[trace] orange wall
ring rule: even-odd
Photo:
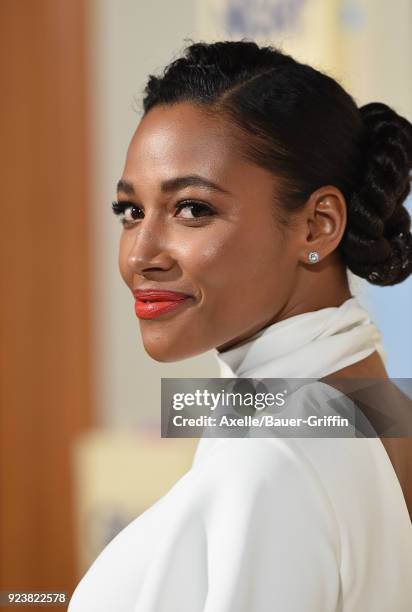
[[[0,4],[1,144],[0,148],[1,200],[0,281],[1,285],[0,418],[0,590],[73,590],[76,581],[71,450],[75,436],[90,425],[92,416],[88,222],[88,104],[85,57],[85,0],[2,0]]]

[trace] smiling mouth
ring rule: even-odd
[[[144,300],[136,298],[135,305],[135,312],[138,318],[147,319],[151,319],[156,318],[162,315],[180,308],[190,300],[192,296],[184,296],[177,299],[148,300],[146,297]]]

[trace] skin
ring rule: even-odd
[[[280,228],[274,219],[272,195],[277,180],[270,172],[240,158],[238,145],[233,137],[233,127],[188,102],[155,107],[140,121],[130,143],[121,179],[130,186],[118,191],[118,201],[128,201],[140,215],[122,230],[119,255],[119,266],[122,277],[130,290],[156,288],[182,291],[193,296],[183,307],[154,319],[138,319],[146,352],[156,361],[171,362],[195,356],[214,348],[224,351],[245,341],[262,328],[295,315],[341,304],[351,296],[345,268],[336,251],[346,225],[346,204],[342,193],[332,185],[323,186],[312,193],[304,207],[295,217],[291,229]],[[412,449],[408,439],[382,439],[400,481],[410,512],[412,507],[412,487],[408,476],[412,460]],[[389,378],[378,352],[323,379],[351,377]],[[162,181],[191,174],[203,176],[228,192],[222,193],[201,186],[190,186],[164,194],[160,187]],[[209,206],[215,214],[193,219],[193,211],[188,207],[181,211],[176,210],[176,204],[189,198]],[[312,250],[318,251],[321,260],[316,264],[308,264],[307,255]]]
[[[119,260],[121,274],[129,289],[160,288],[183,291],[193,296],[187,306],[152,320],[139,319],[143,343],[148,354],[157,361],[176,361],[197,355],[213,348],[225,351],[272,323],[305,312],[340,304],[350,296],[345,270],[335,252],[346,225],[346,208],[342,193],[333,186],[325,186],[315,192],[295,222],[293,230],[282,231],[273,218],[272,192],[276,179],[270,172],[241,159],[226,122],[211,117],[190,103],[181,103],[173,106],[154,107],[138,126],[129,146],[122,179],[133,185],[136,194],[118,193],[118,201],[126,200],[143,209],[144,217],[122,231]],[[216,193],[203,187],[187,187],[173,193],[161,194],[160,181],[188,174],[199,174],[224,188],[228,194]],[[216,214],[196,219],[184,218],[175,209],[176,202],[190,198],[210,205]],[[306,262],[310,250],[318,250],[322,261],[315,265]],[[185,215],[193,216],[189,208]]]

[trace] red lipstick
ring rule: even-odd
[[[188,301],[192,296],[181,292],[164,290],[157,290],[135,290],[133,293],[136,299],[135,304],[135,312],[137,317],[147,319],[155,318],[165,313],[169,312],[178,308]]]

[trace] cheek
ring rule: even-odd
[[[256,228],[251,224],[247,227],[234,228],[219,235],[211,233],[207,239],[199,241],[197,245],[197,254],[195,259],[187,257],[187,269],[191,267],[201,286],[210,291],[217,290],[221,296],[234,293],[241,294],[253,284],[261,283],[261,293],[267,292],[268,283],[263,281],[270,277],[273,281],[279,268],[278,264],[282,251],[282,246],[277,237],[275,230],[260,227]],[[210,293],[211,298],[214,293]]]
[[[127,261],[130,250],[133,244],[132,241],[132,232],[125,232],[123,231],[121,235],[119,243],[118,262],[119,270],[122,278],[125,283],[132,289],[133,276],[133,272],[128,265]]]
[[[168,252],[171,257],[181,269],[188,283],[188,287],[203,295],[203,302],[210,307],[221,308],[228,299],[234,297],[246,307],[270,293],[271,287],[276,287],[280,282],[283,248],[281,238],[275,228],[265,222],[257,224],[252,218],[246,223],[230,225],[223,228],[215,226],[208,228],[185,230],[184,235],[180,232],[170,237]],[[123,231],[120,238],[118,263],[121,276],[125,283],[131,288],[133,283],[134,273],[128,262],[130,252],[134,247],[134,231]]]
[[[212,337],[216,346],[260,325],[272,317],[284,300],[284,293],[287,289],[286,277],[288,272],[283,267],[288,263],[280,237],[274,228],[259,224],[258,228],[251,220],[247,227],[233,226],[220,235],[211,232],[207,240],[199,237],[196,252],[191,255],[187,251],[185,259],[185,270],[202,294],[202,302],[198,312],[193,314],[198,316],[196,325],[199,338]]]

